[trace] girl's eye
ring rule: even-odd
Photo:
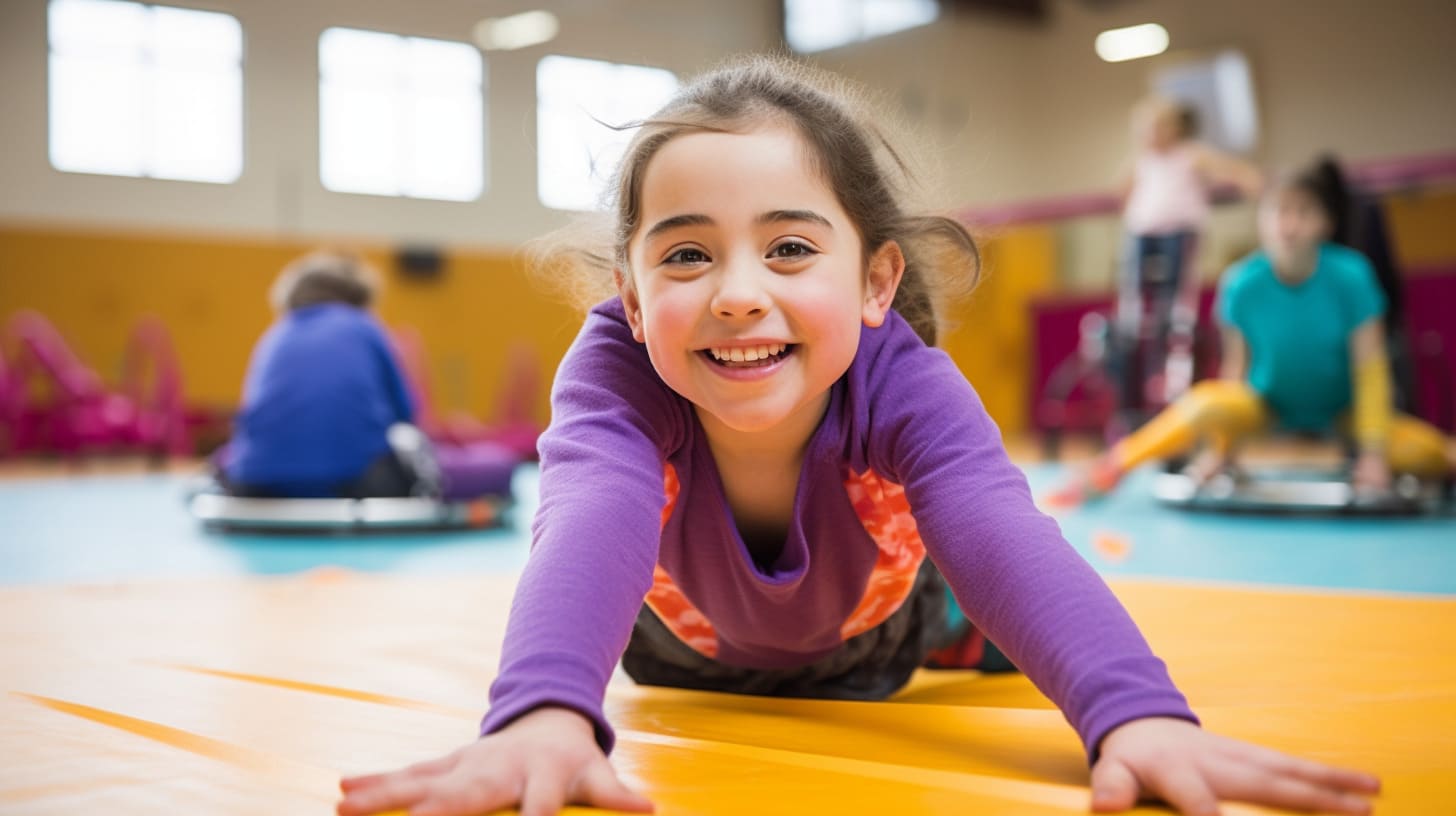
[[[772,248],[769,257],[783,259],[801,259],[816,254],[815,250],[805,244],[794,241],[787,241]]]
[[[699,249],[693,248],[683,248],[672,253],[665,259],[665,263],[679,265],[688,265],[704,263],[708,261],[707,255]]]

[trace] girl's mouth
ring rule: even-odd
[[[714,365],[732,369],[745,369],[771,366],[790,356],[797,348],[796,344],[773,343],[744,347],[711,347],[698,352]]]

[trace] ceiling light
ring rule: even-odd
[[[1169,43],[1169,34],[1163,26],[1153,23],[1128,27],[1108,30],[1101,33],[1096,37],[1095,50],[1100,58],[1108,62],[1118,62],[1153,56],[1165,52]]]
[[[513,50],[545,43],[554,38],[559,31],[559,20],[552,12],[536,10],[499,18],[482,19],[473,29],[475,43],[483,50]]]

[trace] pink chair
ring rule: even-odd
[[[186,455],[192,452],[191,436],[183,407],[181,375],[170,338],[161,322],[151,317],[140,322],[131,335],[123,359],[123,375],[120,391],[109,391],[100,376],[78,358],[52,324],[37,312],[25,311],[12,316],[5,329],[4,346],[11,354],[0,400],[9,432],[7,448],[10,453],[50,451],[72,456],[101,451],[141,450],[158,455]]]
[[[0,459],[16,449],[19,442],[20,428],[24,394],[18,372],[10,362],[3,349],[0,349]]]

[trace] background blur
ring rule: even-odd
[[[159,319],[175,346],[186,403],[201,415],[224,417],[238,402],[249,350],[269,322],[266,287],[287,260],[321,243],[360,248],[387,274],[380,312],[390,326],[418,330],[432,398],[440,410],[493,418],[511,359],[534,359],[543,373],[529,408],[544,421],[549,375],[575,333],[579,318],[528,281],[518,250],[595,200],[590,178],[610,170],[612,134],[591,120],[628,121],[682,80],[734,53],[786,49],[786,36],[811,60],[871,85],[930,146],[933,188],[987,238],[988,275],[945,343],[1008,435],[1034,430],[1034,399],[1052,364],[1073,350],[1077,310],[1111,298],[1121,231],[1112,191],[1129,154],[1128,111],[1151,88],[1192,88],[1206,96],[1205,120],[1229,128],[1249,157],[1268,169],[1288,168],[1333,151],[1384,207],[1401,273],[1439,304],[1430,332],[1450,332],[1456,307],[1456,204],[1455,5],[1445,0],[878,0],[809,2],[684,0],[501,2],[478,0],[181,0],[161,7],[105,0],[8,0],[0,4],[0,317],[34,309],[53,322],[76,355],[108,382],[120,378],[130,332],[144,318]],[[1251,207],[1234,201],[1220,206],[1198,260],[1206,281],[1255,245]],[[1107,63],[1093,48],[1099,32],[1150,22],[1167,30],[1167,51],[1147,58]]]

